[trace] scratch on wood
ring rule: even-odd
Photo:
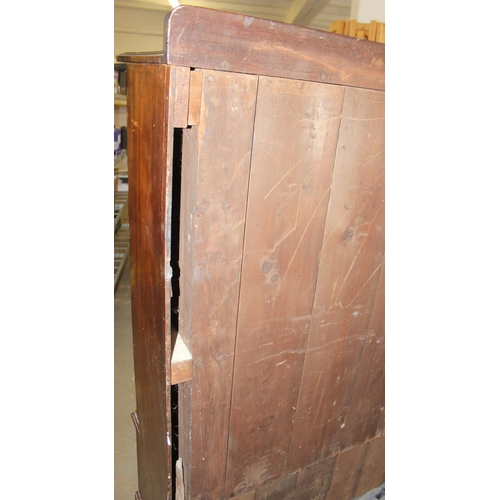
[[[368,156],[366,160],[363,164],[362,166],[364,166],[368,164],[368,163],[376,158],[382,154],[385,153],[385,148],[384,148],[380,150],[380,151],[373,155]]]
[[[234,170],[234,174],[230,180],[229,182],[229,186],[231,186],[239,172],[239,169],[242,164],[246,158],[250,155],[250,151],[248,151],[243,157]]]
[[[283,180],[286,177],[301,163],[302,159],[300,159],[288,172],[283,175],[283,176],[275,185],[267,194],[264,198],[264,201],[274,190]]]
[[[326,196],[330,191],[330,187],[329,187],[324,194],[321,199],[309,220],[304,230],[292,256],[290,260],[287,268],[283,276],[283,278],[282,283],[288,272],[295,257],[303,239],[308,229],[323,201]]]
[[[338,305],[338,299],[341,292],[347,280],[348,276],[349,276],[358,257],[364,245],[368,238],[365,238],[362,242],[358,251],[354,257],[350,267],[345,277],[337,294],[337,296],[334,302],[334,305]],[[369,233],[376,219],[378,214],[384,205],[384,201],[377,210],[367,230],[367,234]]]
[[[319,123],[326,122],[334,120],[338,120],[343,117],[341,116],[343,115],[338,115],[340,116],[336,116],[324,119],[318,119],[306,118],[302,119],[295,123],[299,123],[305,121],[310,121],[315,123]]]
[[[296,204],[297,208],[295,214],[295,219],[293,223],[293,228],[291,223],[288,228],[285,232],[275,243],[273,248],[269,253],[274,253],[281,243],[293,233],[297,228],[300,208],[300,204],[302,195],[302,191],[299,191],[299,198]],[[291,193],[287,199],[287,201],[295,195],[295,191]],[[292,218],[288,217],[286,218],[289,220]]]
[[[338,305],[343,309],[347,308],[348,307],[352,304],[362,291],[371,279],[380,268],[382,265],[381,263],[373,272],[360,289],[356,294],[352,300],[345,306],[342,305],[341,301],[339,301]]]
[[[365,336],[360,337],[351,338],[347,337],[341,337],[337,339],[331,341],[318,347],[312,347],[309,349],[286,349],[282,351],[264,357],[258,360],[248,364],[247,366],[251,366],[266,360],[267,359],[275,358],[284,354],[303,354],[306,352],[320,351],[319,350],[341,341],[350,340],[364,340]],[[271,345],[269,344],[263,344],[266,345]]]
[[[139,126],[139,122],[133,119],[131,119],[132,124],[142,132],[144,132],[142,128]]]
[[[346,117],[346,119],[356,121],[370,121],[381,120],[385,120],[385,117],[371,118],[362,118]]]
[[[295,350],[289,349],[288,350],[284,350],[278,353],[264,357],[259,360],[249,364],[246,366],[251,366],[253,365],[272,358],[285,354],[302,354],[306,352],[304,349]]]

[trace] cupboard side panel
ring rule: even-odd
[[[368,330],[377,283],[384,256],[384,97],[383,92],[346,88],[332,187],[317,287],[293,433],[287,471],[291,473],[339,452],[346,413],[349,407],[366,335]]]
[[[237,312],[248,183],[257,87],[257,77],[253,76],[213,71],[203,71],[200,118],[199,125],[184,130],[181,236],[179,332],[191,347],[193,359],[193,377],[189,385],[181,389],[180,455],[189,467],[185,479],[191,500],[206,498],[221,498],[223,494],[226,459]]]
[[[226,495],[239,495],[284,474],[292,429],[317,276],[327,208],[344,91],[342,87],[260,76],[259,84],[246,225],[232,399]]]
[[[173,131],[170,121],[171,107],[169,101],[169,68],[164,65],[142,65],[130,64],[127,69],[128,87],[128,115],[129,147],[128,151],[131,288],[134,358],[138,426],[137,443],[139,491],[145,500],[162,500],[171,495],[171,454],[170,367],[171,350],[170,341],[170,303],[171,285],[170,252],[170,228],[171,178]]]

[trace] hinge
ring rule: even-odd
[[[140,492],[141,491],[136,491],[135,494],[135,500],[142,500],[142,498]]]

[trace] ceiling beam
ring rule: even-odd
[[[330,0],[295,0],[287,13],[285,17],[284,22],[301,26],[305,26],[313,20],[330,2]]]

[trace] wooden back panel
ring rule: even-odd
[[[135,67],[169,68],[171,77],[165,90],[178,104],[156,106],[152,121],[163,115],[183,128],[179,250],[179,333],[193,354],[193,380],[179,384],[179,454],[184,464],[185,499],[350,499],[384,482],[383,444],[384,440],[384,136],[383,45],[247,17],[190,7],[175,9],[166,20],[166,51],[161,54],[124,55],[120,58]],[[168,489],[148,486],[140,487],[143,500],[164,499]],[[140,251],[131,256],[132,269],[155,257]],[[153,474],[171,474],[162,458]],[[159,227],[147,230],[169,240]],[[130,202],[143,207],[148,195]],[[139,318],[133,328],[143,331]],[[150,358],[158,346],[149,345]],[[168,368],[164,385],[169,390]]]

